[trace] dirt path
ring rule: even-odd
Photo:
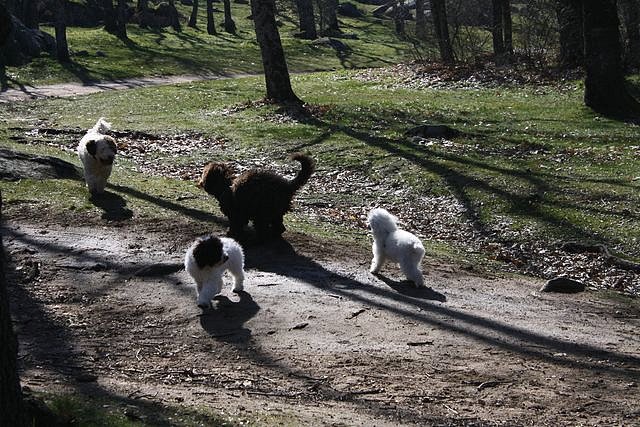
[[[18,88],[11,88],[0,92],[0,104],[35,99],[51,97],[67,97],[90,94],[105,91],[130,89],[150,86],[167,85],[192,82],[197,81],[240,77],[240,75],[227,76],[208,74],[202,75],[190,75],[168,76],[147,77],[123,79],[101,82],[85,82],[87,83],[74,82],[46,85],[30,86],[32,85],[23,85]]]
[[[247,270],[246,293],[235,295],[227,288],[213,309],[203,314],[195,305],[195,292],[185,271],[175,271],[191,239],[207,230],[188,222],[120,223],[78,227],[81,218],[28,217],[16,207],[9,206],[4,236],[14,272],[10,289],[19,338],[23,383],[36,390],[60,389],[113,397],[142,408],[148,402],[205,407],[233,416],[302,425],[635,425],[640,417],[640,340],[637,333],[640,311],[634,301],[605,299],[596,294],[558,295],[538,293],[541,282],[522,278],[491,278],[468,275],[454,266],[425,261],[430,289],[417,290],[395,281],[399,271],[386,268],[387,278],[368,274],[369,250],[309,240],[308,236],[287,232],[283,241],[264,246],[246,245]]]

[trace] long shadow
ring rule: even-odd
[[[374,275],[392,289],[400,294],[408,296],[412,298],[437,301],[443,303],[447,300],[445,295],[436,291],[431,288],[425,287],[416,288],[410,281],[397,281],[379,273],[374,274]]]
[[[108,184],[108,188],[127,194],[138,199],[146,201],[161,207],[165,209],[170,210],[197,220],[213,222],[219,224],[227,224],[226,218],[219,217],[207,212],[196,209],[186,207],[182,205],[154,196],[148,194],[130,187],[121,185]]]

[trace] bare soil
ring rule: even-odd
[[[6,207],[3,235],[11,266],[10,293],[19,341],[23,384],[36,391],[68,391],[96,397],[107,396],[138,407],[141,417],[153,424],[153,415],[142,410],[150,403],[212,410],[242,420],[269,419],[295,425],[537,425],[638,425],[640,414],[640,337],[640,310],[636,300],[591,292],[568,294],[539,293],[542,281],[519,277],[486,277],[426,257],[424,264],[428,289],[416,289],[400,281],[399,270],[389,265],[382,276],[369,275],[370,249],[314,239],[290,229],[283,240],[263,245],[245,241],[247,279],[245,293],[233,294],[228,285],[211,310],[202,312],[196,305],[194,288],[187,274],[179,269],[184,252],[195,237],[208,231],[223,232],[224,221],[207,226],[182,219],[162,222],[136,218],[112,222],[12,205]]]

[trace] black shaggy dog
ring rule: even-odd
[[[303,153],[293,153],[290,158],[301,163],[302,168],[293,180],[288,180],[270,171],[258,170],[249,170],[236,177],[233,168],[227,163],[210,163],[206,165],[198,185],[208,193],[216,198],[224,215],[229,219],[230,225],[229,235],[240,237],[249,221],[253,221],[254,227],[259,238],[264,240],[273,237],[279,237],[285,230],[283,223],[283,217],[291,208],[294,193],[306,183],[314,171],[315,165],[313,159]]]

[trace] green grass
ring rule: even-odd
[[[409,187],[414,197],[452,195],[467,208],[467,217],[485,234],[498,229],[504,237],[518,241],[534,239],[548,242],[571,239],[602,242],[629,256],[639,257],[640,215],[640,187],[638,163],[639,127],[599,117],[583,106],[581,89],[529,88],[458,90],[425,90],[393,89],[379,83],[358,81],[352,72],[318,73],[294,76],[293,83],[296,94],[313,106],[320,106],[325,112],[319,117],[304,121],[272,119],[282,113],[277,106],[245,103],[260,98],[263,81],[257,77],[105,93],[70,99],[56,99],[13,105],[0,114],[7,124],[25,126],[42,119],[52,127],[88,127],[102,114],[114,122],[117,128],[167,134],[197,131],[229,140],[224,151],[197,150],[191,157],[164,158],[161,162],[203,161],[209,158],[245,160],[259,155],[283,160],[288,152],[299,149],[310,152],[318,161],[320,174],[339,169],[359,171],[375,182],[385,180]],[[143,189],[159,200],[166,198],[192,209],[211,210],[211,202],[190,183],[140,176],[122,161],[113,183]],[[37,190],[44,184],[26,181],[5,185],[8,203],[28,196],[35,200],[74,205],[76,209],[96,209],[71,194],[81,191],[80,183],[56,183],[63,186],[54,202],[48,196],[54,189]],[[453,147],[415,145],[400,136],[404,130],[422,122],[444,122],[466,133]],[[154,207],[155,201],[135,200],[123,191],[122,196],[144,215],[170,215]],[[330,202],[346,207],[359,203],[358,198],[345,194]],[[175,197],[182,193],[194,197],[178,203]],[[404,202],[402,197],[393,199],[401,210]],[[504,217],[509,219],[507,227],[499,224]]]
[[[242,73],[262,73],[262,67],[259,48],[255,39],[252,21],[246,18],[251,14],[249,5],[232,3],[232,15],[237,26],[237,35],[225,33],[222,27],[222,3],[214,3],[217,35],[207,35],[205,10],[201,6],[199,10],[198,27],[194,29],[185,25],[192,9],[175,2],[183,17],[181,33],[169,28],[158,31],[142,29],[133,24],[127,26],[128,41],[122,41],[100,28],[85,28],[69,27],[67,35],[73,63],[63,66],[46,53],[26,66],[6,68],[12,85],[46,84],[68,81],[83,81],[108,80],[155,75],[210,74],[230,75]],[[341,27],[345,35],[356,37],[341,39],[350,48],[345,54],[338,54],[333,48],[314,45],[308,40],[302,40],[293,36],[298,30],[295,16],[289,11],[282,9],[278,21],[282,23],[279,29],[290,71],[297,72],[351,68],[375,67],[398,62],[412,57],[413,47],[407,42],[398,40],[389,28],[391,24],[388,20],[380,21],[369,16],[358,19],[340,18]],[[53,35],[53,28],[44,26],[43,30]],[[360,8],[371,10],[371,6],[358,4]]]

